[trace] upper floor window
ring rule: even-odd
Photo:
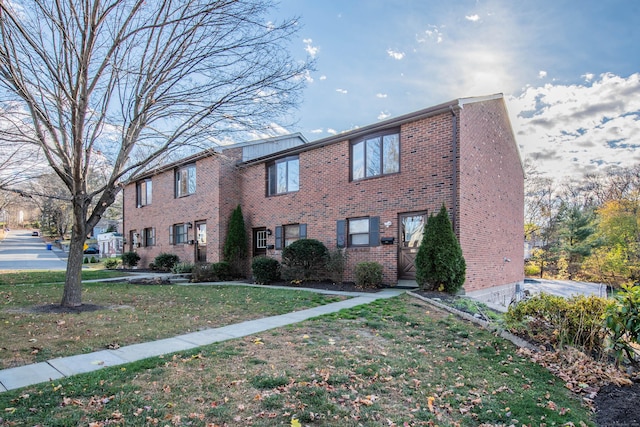
[[[137,183],[136,187],[137,193],[137,206],[140,207],[152,204],[152,183],[151,179],[147,179]]]
[[[176,170],[175,179],[175,191],[176,197],[182,197],[187,195],[194,194],[196,190],[196,167],[194,163],[190,165],[184,166]]]
[[[273,195],[299,191],[299,161],[298,156],[293,156],[278,160],[268,166],[267,172],[268,178],[268,190],[267,188],[268,195]]]
[[[351,174],[352,180],[356,180],[399,172],[400,166],[399,155],[400,157],[400,145],[399,132],[371,136],[354,142],[351,146]]]

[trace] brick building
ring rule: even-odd
[[[427,216],[446,206],[467,263],[465,291],[494,301],[507,299],[523,278],[523,169],[502,94],[478,98],[463,98],[310,143],[298,134],[224,147],[201,153],[139,176],[124,189],[124,224],[129,250],[138,251],[144,266],[161,252],[175,253],[184,261],[220,262],[230,212],[238,205],[242,207],[253,257],[263,255],[279,258],[282,248],[294,240],[306,237],[321,240],[329,249],[344,248],[349,257],[345,280],[353,280],[354,265],[361,261],[376,261],[384,265],[384,282],[391,285],[416,276],[413,262]]]

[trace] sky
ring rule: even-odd
[[[300,132],[311,141],[456,99],[503,93],[522,160],[531,161],[537,171],[558,181],[577,179],[588,173],[600,173],[611,167],[627,167],[640,164],[640,0],[282,0],[273,12],[274,19],[299,17],[300,30],[290,45],[292,56],[301,59],[307,56],[315,60],[315,69],[306,76],[307,84],[300,107],[293,114],[294,125],[286,127],[288,131]]]

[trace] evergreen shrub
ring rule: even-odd
[[[171,271],[176,264],[180,262],[179,258],[176,254],[166,253],[162,253],[154,258],[153,264],[153,268],[162,271]]]
[[[131,252],[126,252],[122,254],[122,262],[124,266],[129,267],[136,267],[138,264],[140,260],[140,256],[136,252],[130,251]]]
[[[268,284],[279,279],[280,273],[279,275],[280,263],[275,259],[263,256],[254,258],[251,266],[254,279],[256,283],[263,284]]]
[[[436,216],[430,215],[424,230],[423,239],[415,260],[416,272],[416,280],[421,289],[443,291],[454,294],[461,289],[465,281],[466,265],[461,248],[453,230],[444,203]]]
[[[326,264],[329,257],[329,251],[323,243],[315,239],[299,239],[283,249],[282,254],[282,273],[283,277],[288,276],[287,280],[322,280],[326,274]]]

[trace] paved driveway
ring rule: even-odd
[[[11,230],[6,236],[4,240],[0,242],[0,270],[66,270],[66,261],[60,258],[57,250],[47,250],[47,245],[41,237],[32,236],[32,230]]]
[[[524,288],[525,290],[529,290],[532,294],[543,292],[550,294],[568,297],[575,295],[583,295],[587,296],[592,295],[606,297],[606,285],[601,284],[563,280],[529,279],[525,279]]]

